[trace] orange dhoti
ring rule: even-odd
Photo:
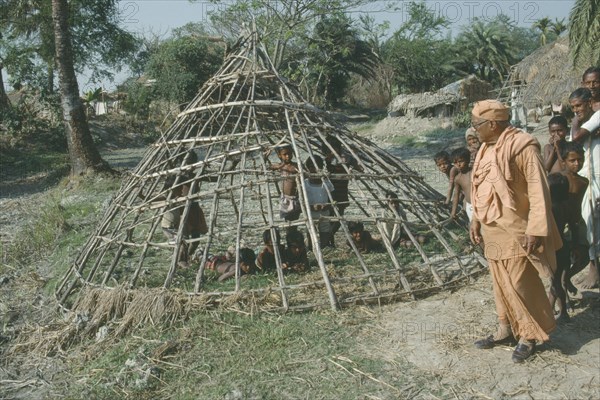
[[[549,340],[548,334],[555,329],[556,324],[552,309],[545,292],[544,286],[537,270],[526,256],[500,260],[488,260],[489,265],[493,280],[494,295],[498,317],[501,324],[510,325],[515,337],[544,342]]]

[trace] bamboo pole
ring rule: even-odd
[[[307,226],[313,245],[313,251],[316,256],[318,265],[319,265],[328,294],[331,308],[335,311],[339,310],[339,303],[334,289],[332,285],[324,262],[323,255],[320,248],[318,236],[315,226],[315,222],[312,217],[306,191],[305,185],[301,183],[299,192],[301,203],[303,206],[303,210],[308,220]],[[285,116],[289,131],[290,141],[295,152],[296,158],[300,157],[296,146],[293,129],[288,110],[286,108],[285,112]],[[302,178],[305,174],[302,163],[298,163],[300,176]]]

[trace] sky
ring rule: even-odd
[[[521,26],[529,26],[537,20],[544,17],[557,18],[566,20],[575,0],[493,0],[426,0],[427,5],[439,15],[443,15],[452,23],[455,28],[470,21],[475,17],[482,18],[493,18],[501,13],[509,16],[513,22]],[[118,5],[122,11],[125,26],[139,32],[151,30],[155,32],[168,32],[173,28],[181,26],[188,22],[206,21],[210,13],[227,8],[232,1],[222,1],[217,4],[207,1],[169,0],[121,0]],[[399,27],[406,18],[405,6],[409,1],[375,1],[362,7],[359,11],[372,13],[380,21],[389,20],[392,29]],[[398,3],[398,9],[385,11],[385,7]]]
[[[564,18],[566,23],[575,0],[425,0],[428,7],[439,15],[446,17],[451,23],[452,34],[456,34],[463,25],[467,24],[474,18],[491,19],[500,14],[508,15],[518,26],[529,27],[538,19],[548,16],[551,20]],[[172,29],[185,25],[186,23],[207,21],[211,13],[228,7],[233,1],[222,1],[217,4],[207,1],[169,0],[120,0],[118,4],[122,15],[122,24],[125,29],[142,34],[157,34],[165,38],[169,36]],[[406,6],[410,1],[374,1],[364,6],[354,14],[358,18],[358,12],[365,12],[374,16],[377,22],[389,21],[391,33],[403,24],[407,19]],[[98,83],[90,83],[88,77],[84,74],[78,77],[81,92],[99,87]],[[108,90],[112,90],[126,77],[121,74],[116,77],[114,82],[107,81],[99,84]],[[396,4],[396,9],[388,10],[392,4]]]

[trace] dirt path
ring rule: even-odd
[[[570,323],[560,326],[551,336],[551,342],[545,344],[529,362],[517,366],[511,361],[512,347],[502,346],[489,350],[478,350],[473,345],[474,340],[485,336],[495,329],[495,311],[489,275],[484,275],[472,284],[452,293],[443,293],[411,303],[400,303],[384,308],[379,326],[360,337],[364,354],[376,355],[392,364],[399,360],[408,362],[415,367],[408,373],[412,376],[427,376],[434,380],[437,394],[427,391],[417,394],[414,398],[460,398],[491,399],[504,398],[527,399],[600,399],[600,296],[597,290],[587,291],[573,302],[575,309]]]

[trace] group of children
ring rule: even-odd
[[[307,248],[302,233],[295,229],[286,231],[286,246],[281,244],[279,231],[273,227],[274,236],[269,228],[263,232],[263,237],[264,247],[256,259],[256,264],[259,270],[266,272],[276,270],[277,264],[276,260],[277,254],[281,259],[282,270],[285,272],[305,272],[309,270],[309,265],[307,253]]]
[[[584,157],[584,150],[581,144],[574,141],[568,142],[566,138],[569,131],[567,119],[561,115],[553,117],[549,122],[548,127],[550,137],[549,143],[544,146],[543,155],[544,166],[548,174],[548,180],[552,202],[552,211],[563,242],[563,247],[556,252],[557,268],[549,295],[552,305],[558,303],[559,313],[558,320],[568,320],[567,305],[567,291],[576,294],[577,290],[571,282],[571,277],[581,271],[587,264],[586,225],[582,218],[581,209],[583,198],[589,183],[588,179],[578,174],[583,165]]]
[[[322,144],[321,148],[324,159],[316,155],[307,158],[303,165],[309,176],[304,182],[305,193],[311,218],[317,227],[320,248],[335,247],[335,234],[341,227],[340,220],[349,204],[349,188],[350,177],[342,176],[353,170],[362,171],[362,168],[353,156],[343,149],[342,143],[337,137],[327,136]],[[280,171],[283,177],[281,191],[280,217],[289,223],[288,236],[298,228],[293,223],[298,220],[302,211],[300,205],[295,177],[299,172],[298,164],[293,161],[293,150],[291,145],[283,144],[275,148],[280,162],[271,166],[271,170]],[[360,253],[384,251],[383,238],[370,234],[361,222],[348,222],[347,227],[354,245]],[[382,222],[383,233],[387,237],[392,248],[412,246],[413,242],[398,222]],[[383,217],[389,220],[399,218],[406,221],[406,215],[401,206],[397,194],[388,190],[385,194],[389,210],[384,211]],[[318,174],[325,169],[332,174],[329,179],[324,179]],[[425,239],[421,234],[414,238],[420,243],[424,243]],[[321,217],[337,217],[331,219]]]
[[[264,230],[263,235],[264,247],[257,256],[254,250],[242,245],[239,252],[240,275],[246,275],[261,272],[271,272],[276,270],[277,263],[276,260],[278,256],[281,261],[282,269],[285,273],[290,272],[306,272],[310,269],[305,242],[303,236],[298,230],[291,230],[286,233],[286,246],[281,244],[280,235],[277,229],[273,228],[274,236],[270,229]],[[235,276],[236,268],[235,252],[232,246],[229,251],[224,255],[213,255],[208,257],[205,268],[209,270],[215,271],[219,274],[218,281],[222,281]]]
[[[440,151],[434,155],[434,161],[437,167],[449,180],[449,184],[445,204],[452,204],[451,217],[456,219],[459,203],[463,200],[463,207],[470,222],[472,217],[472,209],[470,196],[471,188],[471,172],[473,164],[480,146],[480,143],[474,129],[470,127],[465,133],[466,147],[462,147],[455,149],[449,153],[446,151]]]

